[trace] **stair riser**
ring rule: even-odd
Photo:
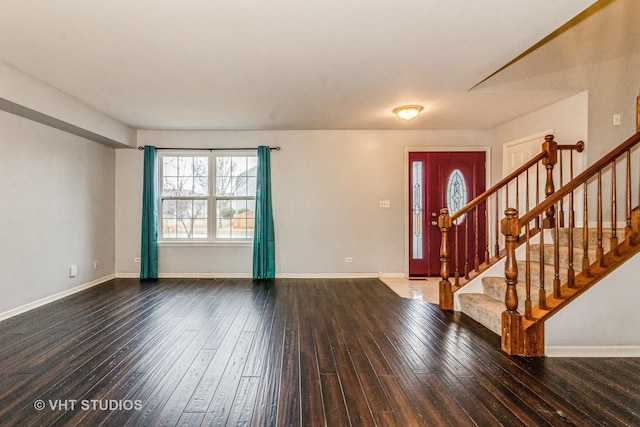
[[[532,261],[530,265],[531,287],[540,287],[540,263]],[[555,275],[555,270],[553,266],[545,264],[544,269],[544,280],[545,288],[548,289],[552,286]],[[523,261],[518,261],[518,283],[526,283],[526,263]],[[561,283],[565,283],[567,280],[567,269],[559,268],[559,276]]]
[[[574,247],[573,256],[573,267],[576,272],[582,271],[583,255],[583,249]],[[559,267],[566,270],[569,266],[569,251],[567,247],[559,247]],[[544,254],[544,259],[545,265],[554,266],[554,252],[555,250],[553,245],[545,245]],[[530,256],[531,260],[539,260],[539,245],[532,245],[531,247]],[[594,263],[596,260],[596,251],[594,247],[593,249],[588,251],[589,263]]]
[[[582,249],[583,241],[583,230],[577,228],[573,230],[573,237],[574,247]],[[598,245],[597,229],[591,229],[587,230],[589,235],[588,240],[588,245],[590,249],[595,249]],[[612,235],[612,230],[603,230],[602,245],[606,254],[610,249],[610,243]],[[568,246],[569,240],[569,232],[568,228],[559,229],[559,242],[560,246]],[[618,241],[620,242],[624,240],[624,228],[616,230]]]
[[[504,303],[507,285],[503,278],[483,278],[483,293],[495,300]],[[526,286],[523,280],[516,285],[516,290],[518,298],[518,311],[523,313],[526,299]],[[539,294],[540,288],[536,286],[531,286],[531,293],[530,298],[533,306],[537,305],[539,301]],[[553,287],[550,285],[545,288],[545,294],[550,295],[553,291]]]

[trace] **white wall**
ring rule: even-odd
[[[0,112],[0,151],[3,161],[0,170],[0,186],[2,237],[0,241],[0,314],[105,277],[114,274],[114,190],[115,160],[114,149],[5,112]],[[78,265],[78,277],[68,278],[68,267],[73,264]],[[93,270],[93,260],[99,260],[99,270]]]
[[[589,90],[589,137],[592,143],[589,162],[590,165],[617,146],[636,132],[636,99],[640,90],[640,54],[618,58],[592,65],[588,68]],[[615,113],[621,115],[621,124],[617,126],[612,125],[612,118]]]
[[[138,143],[166,147],[255,147],[259,145],[282,146],[282,151],[272,153],[272,185],[276,240],[277,275],[282,276],[332,275],[343,276],[352,275],[405,274],[405,147],[486,147],[489,141],[487,132],[481,131],[138,131]],[[116,150],[116,272],[121,275],[137,275],[140,267],[133,260],[139,255],[142,155],[138,150]],[[252,246],[208,246],[186,247],[162,246],[159,251],[160,275],[230,275],[249,276],[251,272]],[[379,199],[391,200],[391,209],[379,209]],[[353,257],[353,263],[344,263],[345,257]]]
[[[637,272],[640,261],[640,253],[614,271],[601,282],[592,287],[545,323],[545,346],[549,355],[559,356],[591,355],[596,356],[613,355],[640,356],[640,321],[640,311],[637,306],[640,299],[640,277]]]
[[[585,141],[585,150],[580,157],[583,161],[587,162],[590,151],[590,144],[588,140],[588,93],[585,91],[564,100],[500,125],[491,129],[492,163],[492,181],[496,182],[503,177],[502,169],[503,161],[503,144],[551,129],[554,130],[555,140],[560,144],[574,144],[580,140]]]

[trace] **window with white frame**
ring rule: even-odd
[[[163,151],[158,154],[159,164],[159,207],[160,241],[249,241],[254,237],[254,222],[257,161],[256,153],[252,151],[212,151],[208,153],[203,151]]]

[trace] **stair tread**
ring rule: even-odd
[[[462,312],[500,336],[501,333],[501,318],[502,314],[505,310],[504,302],[498,301],[484,294],[478,293],[467,293],[459,296],[459,301],[461,305]]]

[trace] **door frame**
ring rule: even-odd
[[[409,248],[409,180],[409,152],[454,152],[458,151],[463,152],[485,152],[486,166],[486,183],[489,188],[491,185],[491,146],[478,146],[466,147],[458,146],[454,147],[446,146],[435,146],[433,147],[405,147],[404,160],[404,206],[403,210],[404,214],[404,256],[405,260],[404,265],[405,269],[404,274],[404,278],[409,278],[409,263],[410,259]]]

